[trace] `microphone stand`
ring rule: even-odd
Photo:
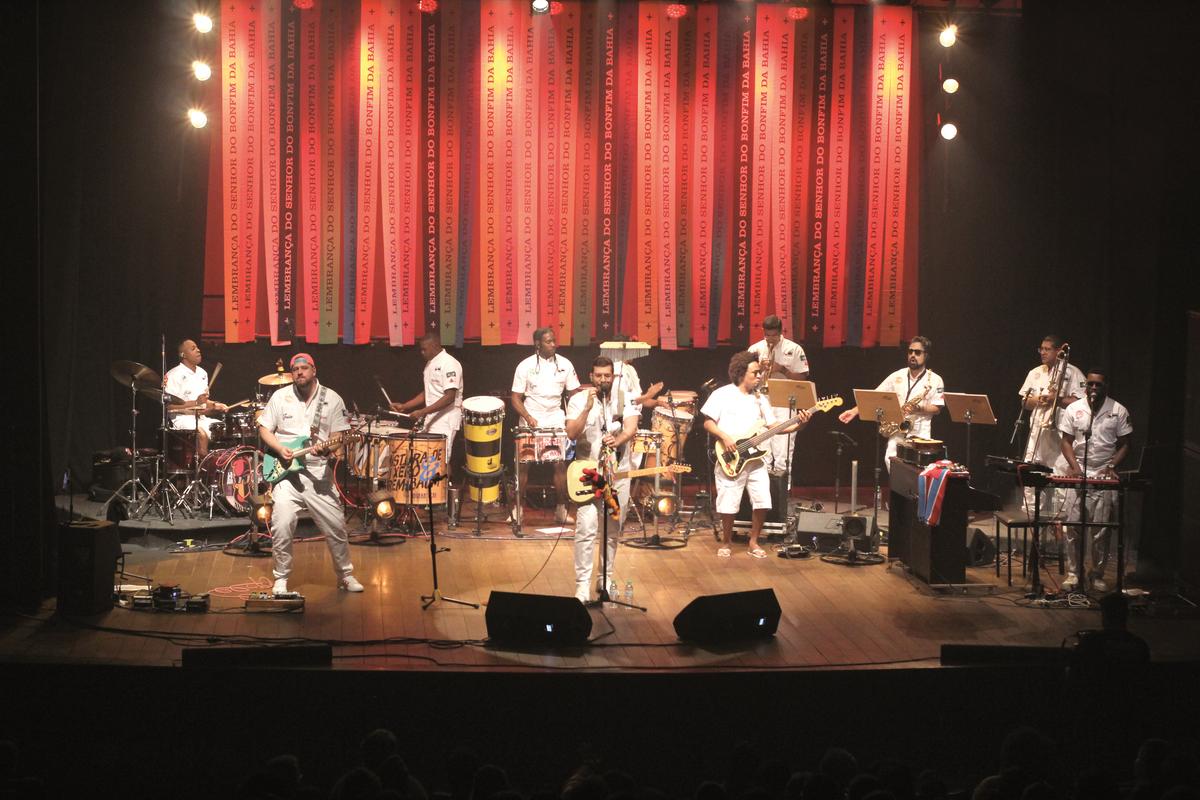
[[[431,487],[441,480],[445,479],[447,475],[437,474],[427,483],[423,482],[427,490],[427,505],[429,524],[429,533],[433,587],[431,595],[421,595],[422,610],[426,610],[434,603],[441,601],[467,606],[476,609],[480,608],[479,604],[442,595],[439,586],[439,581],[437,567],[437,553],[442,552],[449,552],[449,548],[444,547],[440,548],[436,545]]]
[[[1024,416],[1026,411],[1025,404],[1031,395],[1033,390],[1029,388],[1019,401],[1019,409],[1010,440],[1010,446],[1015,445],[1019,437],[1021,428],[1027,425]],[[1025,454],[1028,444],[1026,443],[1015,455],[1017,460],[1024,461]],[[1029,415],[1032,416],[1032,410]]]
[[[1085,559],[1087,548],[1086,538],[1089,534],[1087,504],[1088,478],[1090,440],[1092,436],[1096,407],[1093,399],[1089,394],[1089,423],[1084,435],[1084,455],[1081,473],[1081,481],[1079,485],[1080,520],[1078,531],[1076,577],[1077,581],[1086,581],[1086,566]],[[1083,588],[1083,594],[1087,595],[1087,589]],[[1077,582],[1077,589],[1081,586]],[[1086,587],[1087,583],[1081,584]]]
[[[834,514],[839,513],[840,493],[840,465],[844,447],[847,442],[852,446],[857,446],[855,441],[847,435],[839,431],[829,431],[829,433],[835,437],[835,470],[834,503]],[[852,496],[850,500],[850,507],[849,512],[854,514],[857,499]]]

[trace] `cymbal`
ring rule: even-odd
[[[161,380],[157,373],[149,367],[134,361],[120,360],[113,362],[110,367],[110,373],[117,382],[126,387],[135,386],[140,389],[146,388],[151,389],[161,389]]]
[[[293,383],[293,377],[288,373],[280,373],[276,372],[261,377],[258,381],[259,385],[278,386],[288,385]]]

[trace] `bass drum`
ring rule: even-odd
[[[238,446],[209,452],[200,466],[201,479],[209,486],[214,487],[218,502],[230,513],[236,516],[247,514],[251,509],[250,497],[262,481],[261,461],[256,465],[256,450],[248,446]]]

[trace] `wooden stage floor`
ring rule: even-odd
[[[442,602],[422,611],[421,597],[432,589],[429,539],[420,534],[392,547],[353,546],[355,570],[367,591],[353,595],[336,591],[329,553],[320,537],[297,542],[291,587],[306,596],[303,613],[245,613],[246,595],[271,588],[270,558],[229,557],[218,550],[176,553],[152,549],[135,550],[126,569],[191,593],[210,593],[210,613],[155,613],[119,608],[82,622],[54,616],[53,600],[32,617],[7,618],[0,636],[0,660],[171,666],[180,664],[182,647],[290,641],[333,642],[336,669],[393,669],[658,671],[861,669],[937,666],[941,643],[1058,646],[1075,631],[1100,626],[1096,609],[1035,607],[1025,601],[1018,561],[1012,588],[989,568],[968,568],[969,591],[933,591],[897,563],[851,567],[821,561],[776,558],[754,559],[736,541],[732,559],[717,558],[711,529],[701,527],[683,547],[665,551],[620,547],[615,573],[620,584],[633,580],[635,602],[648,607],[645,613],[622,608],[593,608],[592,643],[571,651],[520,652],[487,645],[484,611]],[[438,543],[450,549],[437,557],[442,595],[485,604],[492,590],[571,596],[574,586],[571,529],[559,540],[549,533],[515,539],[506,524],[488,522],[479,538],[461,528],[451,534],[438,519]],[[773,587],[784,613],[775,638],[737,647],[709,648],[680,643],[672,629],[675,615],[696,596]],[[1200,620],[1135,614],[1130,628],[1149,641],[1156,661],[1200,659]],[[1058,581],[1057,570],[1046,570],[1047,582]]]

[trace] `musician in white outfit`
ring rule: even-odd
[[[390,403],[394,411],[411,414],[414,420],[424,420],[423,429],[426,433],[446,435],[445,459],[448,463],[453,451],[453,444],[462,422],[463,376],[461,363],[446,351],[437,332],[428,332],[419,339],[420,352],[426,362],[423,372],[423,387],[421,393],[402,403]],[[448,475],[449,471],[447,463],[444,467]]]
[[[350,592],[363,592],[363,585],[354,577],[341,501],[334,487],[332,470],[328,469],[325,451],[320,448],[303,456],[303,468],[281,479],[272,489],[273,507],[271,530],[275,580],[273,592],[286,593],[293,562],[293,538],[301,506],[306,507],[325,537],[333,562],[338,588]],[[272,395],[259,421],[262,444],[285,460],[294,458],[294,449],[286,443],[305,436],[322,441],[350,428],[344,403],[337,393],[317,382],[315,362],[308,353],[297,353],[289,363],[294,383],[278,390]]]
[[[1116,467],[1128,456],[1130,438],[1133,431],[1128,410],[1120,403],[1107,396],[1107,375],[1105,369],[1093,368],[1088,371],[1085,380],[1085,396],[1071,404],[1065,411],[1059,424],[1062,435],[1061,450],[1068,465],[1067,474],[1073,478],[1086,474],[1089,479],[1117,479]],[[1082,566],[1079,562],[1077,527],[1069,523],[1081,521],[1080,489],[1068,489],[1066,502],[1068,574],[1062,585],[1064,591],[1073,591],[1078,588]],[[1090,541],[1093,567],[1089,574],[1092,589],[1102,593],[1109,590],[1104,578],[1108,558],[1111,529],[1107,527],[1089,527],[1085,533],[1085,544]],[[1087,523],[1111,521],[1117,494],[1116,490],[1087,487]]]
[[[200,365],[202,354],[195,341],[188,339],[179,343],[178,348],[180,363],[166,373],[164,389],[167,393],[182,402],[169,404],[167,410],[170,427],[176,430],[195,431],[199,426],[200,432],[197,440],[197,455],[201,460],[208,453],[212,427],[219,421],[203,413],[207,411],[226,411],[227,405],[209,400],[209,375]]]
[[[762,322],[764,338],[749,347],[750,351],[757,354],[764,370],[763,385],[771,378],[781,378],[789,380],[809,380],[809,362],[802,346],[782,336],[782,321],[777,315],[769,315]],[[786,485],[791,487],[791,456],[794,452],[795,433],[773,437],[770,441],[770,453],[768,465],[770,471],[777,474],[788,472]],[[788,406],[775,406],[776,417],[781,420],[787,419],[792,415]]]
[[[1019,391],[1024,408],[1030,412],[1030,427],[1024,455],[1025,461],[1050,467],[1055,474],[1066,474],[1067,462],[1061,451],[1061,433],[1058,426],[1062,411],[1084,394],[1084,377],[1079,368],[1069,362],[1069,348],[1058,335],[1050,334],[1043,338],[1038,349],[1040,364],[1029,372]],[[1047,487],[1042,493],[1039,510],[1041,518],[1054,518],[1061,509],[1064,493]],[[1031,516],[1034,509],[1034,488],[1028,487],[1024,490],[1026,510]]]
[[[765,396],[757,391],[762,368],[755,353],[747,350],[733,354],[728,369],[730,384],[714,390],[700,410],[705,418],[704,427],[728,452],[735,451],[738,441],[776,424],[777,419]],[[713,466],[717,491],[716,510],[722,521],[723,540],[717,551],[718,557],[730,558],[734,517],[738,512],[744,491],[749,492],[752,510],[748,555],[763,559],[767,553],[759,546],[758,538],[771,503],[768,471],[762,459],[756,459],[741,468],[736,477],[727,476],[719,463]],[[778,432],[782,436],[804,427],[811,416],[807,410],[800,410],[798,422]]]
[[[931,340],[922,335],[911,338],[907,348],[907,366],[891,374],[876,387],[876,391],[894,391],[910,425],[908,431],[898,430],[889,437],[884,463],[890,473],[891,458],[896,456],[898,443],[908,436],[931,438],[931,421],[944,405],[944,383],[942,378],[926,366],[932,347]],[[856,406],[838,416],[841,422],[847,424],[859,416],[860,409]]]
[[[626,472],[631,469],[629,441],[635,436],[640,409],[632,397],[622,399],[614,384],[613,361],[605,356],[598,356],[593,361],[591,375],[592,387],[585,391],[574,394],[568,404],[566,415],[566,430],[568,437],[576,440],[576,459],[599,460],[602,448],[610,456],[611,472]],[[575,595],[582,603],[590,600],[591,582],[594,566],[599,515],[609,510],[597,501],[579,505],[576,515],[574,543],[576,586]],[[621,531],[629,501],[630,478],[614,480],[611,488],[618,501],[619,520],[609,523],[607,546],[607,573],[600,576],[600,586],[607,587],[613,572]]]

